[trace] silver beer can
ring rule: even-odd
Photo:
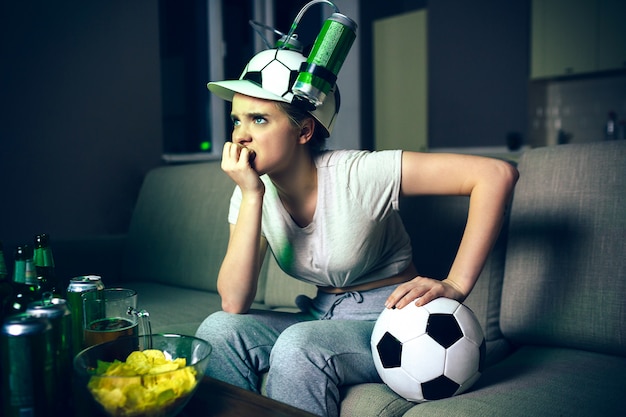
[[[53,367],[54,357],[52,350],[52,326],[47,318],[33,316],[25,313],[7,317],[2,325],[0,336],[1,365],[2,415],[8,417],[21,417],[25,416],[42,417],[53,416],[55,399],[54,386],[60,382],[55,380]]]
[[[72,342],[72,356],[74,356],[83,349],[83,305],[81,296],[84,292],[91,291],[101,291],[104,287],[101,277],[96,275],[86,275],[72,278],[67,289],[67,304],[70,311],[72,326],[71,338]]]

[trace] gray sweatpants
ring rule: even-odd
[[[213,348],[207,374],[213,377],[254,392],[260,392],[261,374],[268,372],[266,390],[269,397],[321,416],[338,416],[340,399],[339,386],[381,381],[375,368],[370,347],[370,337],[376,319],[384,308],[384,302],[396,285],[368,291],[343,293],[338,295],[319,292],[314,300],[300,295],[296,301],[302,313],[290,313],[255,310],[247,314],[233,314],[218,312],[210,315],[200,326],[195,335],[210,342]]]

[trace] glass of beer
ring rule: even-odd
[[[149,314],[144,310],[137,310],[137,292],[131,289],[121,288],[106,288],[101,291],[92,291],[86,292],[82,295],[84,320],[83,321],[84,339],[83,348],[110,341],[126,336],[150,335],[151,331],[150,327]]]

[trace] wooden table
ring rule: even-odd
[[[205,377],[192,398],[179,417],[305,417],[315,417],[314,415],[271,399],[234,386],[209,377]]]

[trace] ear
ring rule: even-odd
[[[299,139],[300,144],[304,144],[308,142],[313,136],[315,128],[315,120],[311,117],[307,117],[303,122],[301,126],[300,132]]]

